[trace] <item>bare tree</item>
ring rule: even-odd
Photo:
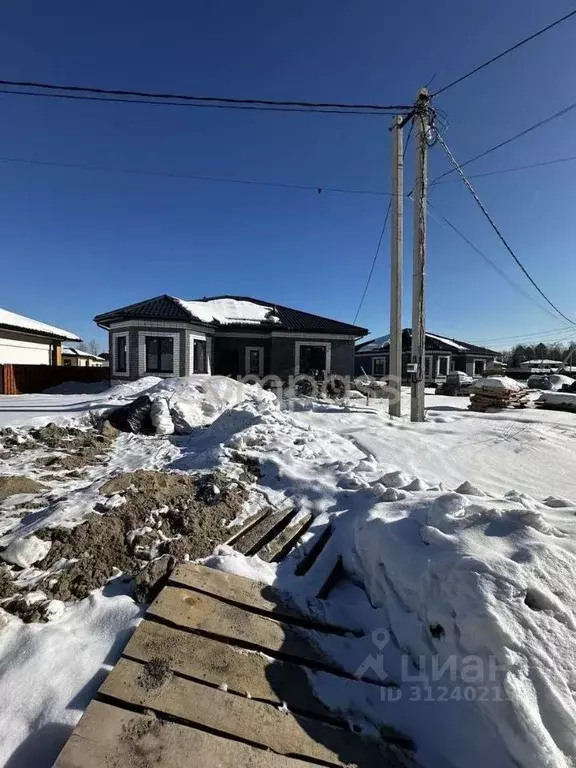
[[[93,339],[86,342],[82,342],[78,348],[82,351],[93,355],[98,356],[100,352],[100,345],[98,341]]]

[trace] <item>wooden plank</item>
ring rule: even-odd
[[[230,537],[230,538],[223,543],[227,545],[231,545],[246,532],[268,515],[268,510],[264,510],[256,513],[249,518],[238,528],[236,528],[234,533]]]
[[[92,701],[55,763],[55,768],[150,768],[189,768],[194,765],[203,768],[237,768],[242,765],[254,768],[310,768],[310,763],[275,754],[267,750],[250,746],[236,740],[228,739],[175,723],[123,709],[98,701]]]
[[[283,559],[286,555],[295,545],[297,541],[311,523],[313,516],[309,513],[300,518],[298,522],[290,525],[282,531],[259,552],[259,557],[268,562]]]
[[[166,586],[148,609],[148,614],[170,622],[173,626],[195,630],[232,641],[239,641],[264,652],[281,653],[303,663],[310,662],[317,665],[328,666],[321,654],[312,647],[306,636],[312,634],[272,619],[248,612],[237,606],[226,603],[206,594],[176,587]]]
[[[266,615],[272,618],[328,633],[362,635],[358,628],[344,627],[326,623],[309,615],[305,616],[290,606],[290,597],[277,589],[247,578],[191,563],[184,563],[177,566],[169,577],[169,584],[183,586]],[[308,603],[308,608],[312,613],[315,609],[320,617],[324,612],[323,607],[312,598]]]
[[[291,663],[268,659],[261,654],[242,650],[226,643],[199,635],[182,631],[150,621],[143,621],[135,632],[124,651],[125,656],[144,663],[159,658],[165,660],[172,670],[216,687],[224,683],[228,686],[228,690],[277,705],[287,704],[290,710],[337,722],[339,718],[313,696],[305,667]],[[349,680],[350,685],[365,685],[360,682]],[[338,684],[342,684],[341,680],[335,678]]]
[[[320,760],[338,766],[351,764],[400,766],[396,757],[393,762],[385,762],[387,756],[380,750],[388,748],[371,741],[364,741],[348,731],[318,721],[283,713],[275,706],[241,697],[226,691],[211,688],[175,675],[153,689],[142,684],[145,665],[121,658],[100,689],[103,695],[179,719],[219,734],[249,742],[287,756]],[[389,750],[388,755],[396,754]]]
[[[297,513],[292,506],[287,509],[281,509],[266,516],[242,536],[237,539],[233,548],[242,553],[250,556],[255,554],[290,522]]]
[[[191,563],[182,563],[175,568],[169,578],[170,583],[184,586],[220,598],[268,613],[280,616],[297,617],[301,615],[296,611],[288,606],[289,598],[276,589],[262,584],[251,579]]]

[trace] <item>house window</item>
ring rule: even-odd
[[[328,369],[327,362],[327,349],[328,345],[324,344],[320,345],[301,343],[297,343],[298,354],[297,352],[298,373],[315,376]]]
[[[61,365],[71,367],[72,365],[72,361],[68,358],[64,358]]]
[[[193,341],[193,367],[194,373],[203,374],[207,373],[207,345],[205,340],[195,339]]]
[[[386,373],[386,358],[374,358],[372,362],[372,374],[375,376],[384,376]]]
[[[479,376],[483,376],[485,369],[485,360],[479,359],[475,359],[473,363],[473,371],[474,375]]]
[[[263,375],[264,353],[263,347],[246,347],[245,352],[245,373],[248,375],[256,375],[261,376]]]
[[[126,336],[118,336],[115,340],[115,360],[116,364],[115,369],[118,372],[126,372],[127,368],[126,348],[126,344],[127,340]]]
[[[448,374],[449,366],[449,357],[443,356],[438,358],[438,376],[445,376]]]
[[[433,358],[430,354],[425,357],[425,379],[430,381],[433,377]]]
[[[146,373],[174,373],[174,340],[170,337],[164,337],[146,336]]]

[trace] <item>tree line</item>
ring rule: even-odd
[[[571,347],[574,351],[573,359],[566,362],[569,365],[576,365],[576,342],[560,343],[548,343],[540,342],[533,345],[527,345],[519,344],[515,346],[510,350],[504,351],[502,359],[511,367],[517,367],[523,362],[529,360],[553,360],[564,361],[570,353]]]

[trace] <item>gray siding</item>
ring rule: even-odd
[[[238,375],[243,376],[247,375],[245,363],[246,347],[262,347],[264,356],[263,365],[263,375],[265,376],[272,372],[271,367],[271,339],[256,335],[252,338],[245,336],[218,336],[214,338],[214,364],[213,373],[223,375]],[[236,355],[239,364],[237,372],[231,367],[231,363]]]
[[[271,359],[271,372],[284,379],[295,373],[296,348],[296,341],[304,344],[327,343],[331,345],[331,356],[330,373],[345,376],[352,376],[354,371],[354,356],[355,344],[353,339],[335,339],[328,336],[317,337],[313,339],[295,334],[291,337],[276,337],[272,338]]]

